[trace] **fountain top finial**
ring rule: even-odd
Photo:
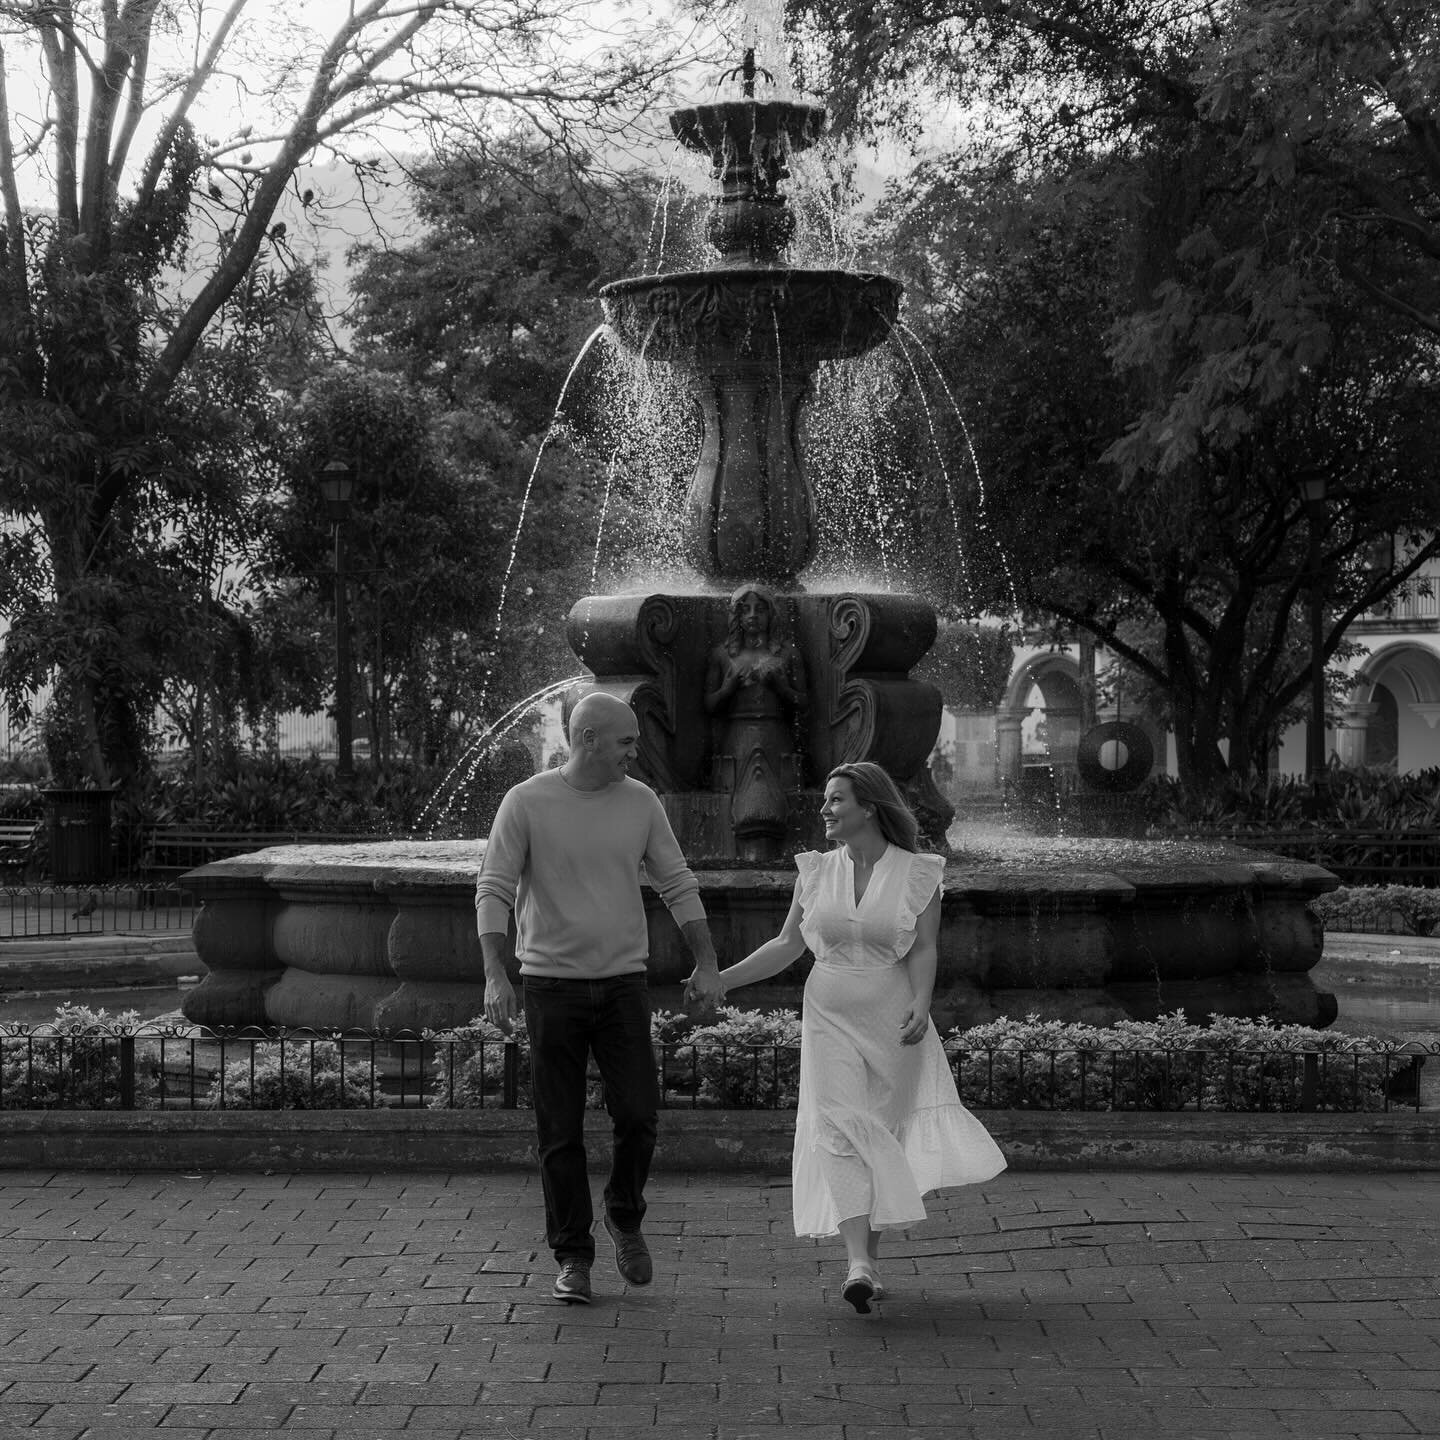
[[[762,76],[773,86],[776,78],[770,71],[756,65],[755,48],[751,46],[745,49],[741,64],[721,74],[722,81],[728,81],[740,76],[742,83],[742,96],[753,99],[755,91],[755,82],[757,74]]]

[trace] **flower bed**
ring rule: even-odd
[[[486,1022],[422,1036],[253,1032],[223,1034],[66,1005],[44,1026],[0,1025],[0,1108],[29,1110],[174,1108],[323,1109],[368,1107],[515,1108],[531,1104],[524,1026],[508,1037]],[[1127,1022],[1104,1028],[1052,1021],[1004,1019],[944,1037],[961,1097],[971,1108],[1073,1111],[1378,1111],[1419,1104],[1419,1068],[1439,1047],[1220,1017],[1198,1027],[1178,1012],[1153,1022]],[[651,1021],[663,1101],[670,1108],[787,1110],[797,1102],[800,1018],[791,1010],[762,1014],[725,1007],[706,1025],[664,1011]],[[591,1074],[589,1104],[604,1103],[598,1074]]]

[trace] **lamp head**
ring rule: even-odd
[[[328,460],[320,472],[320,485],[329,517],[338,522],[347,518],[350,510],[354,491],[354,471],[347,460],[338,457]]]

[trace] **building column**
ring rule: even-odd
[[[1370,719],[1377,713],[1380,707],[1376,702],[1348,701],[1344,705],[1340,724],[1335,733],[1336,752],[1341,764],[1348,768],[1360,768],[1365,762],[1367,732]]]
[[[1028,710],[998,710],[995,718],[996,740],[996,760],[997,782],[1003,785],[1006,781],[1019,782],[1022,763],[1022,724]]]

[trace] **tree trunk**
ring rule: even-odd
[[[60,515],[48,525],[56,613],[93,614],[101,639],[84,636],[84,650],[69,646],[53,656],[54,694],[50,707],[55,743],[51,745],[52,765],[58,765],[57,778],[67,773],[75,784],[91,783],[100,788],[123,786],[145,770],[146,756],[143,739],[146,732],[131,678],[103,642],[105,629],[120,633],[124,617],[114,611],[117,602],[97,606],[95,580],[103,577],[108,555],[105,540],[88,516]],[[64,538],[60,544],[54,540],[58,531]]]

